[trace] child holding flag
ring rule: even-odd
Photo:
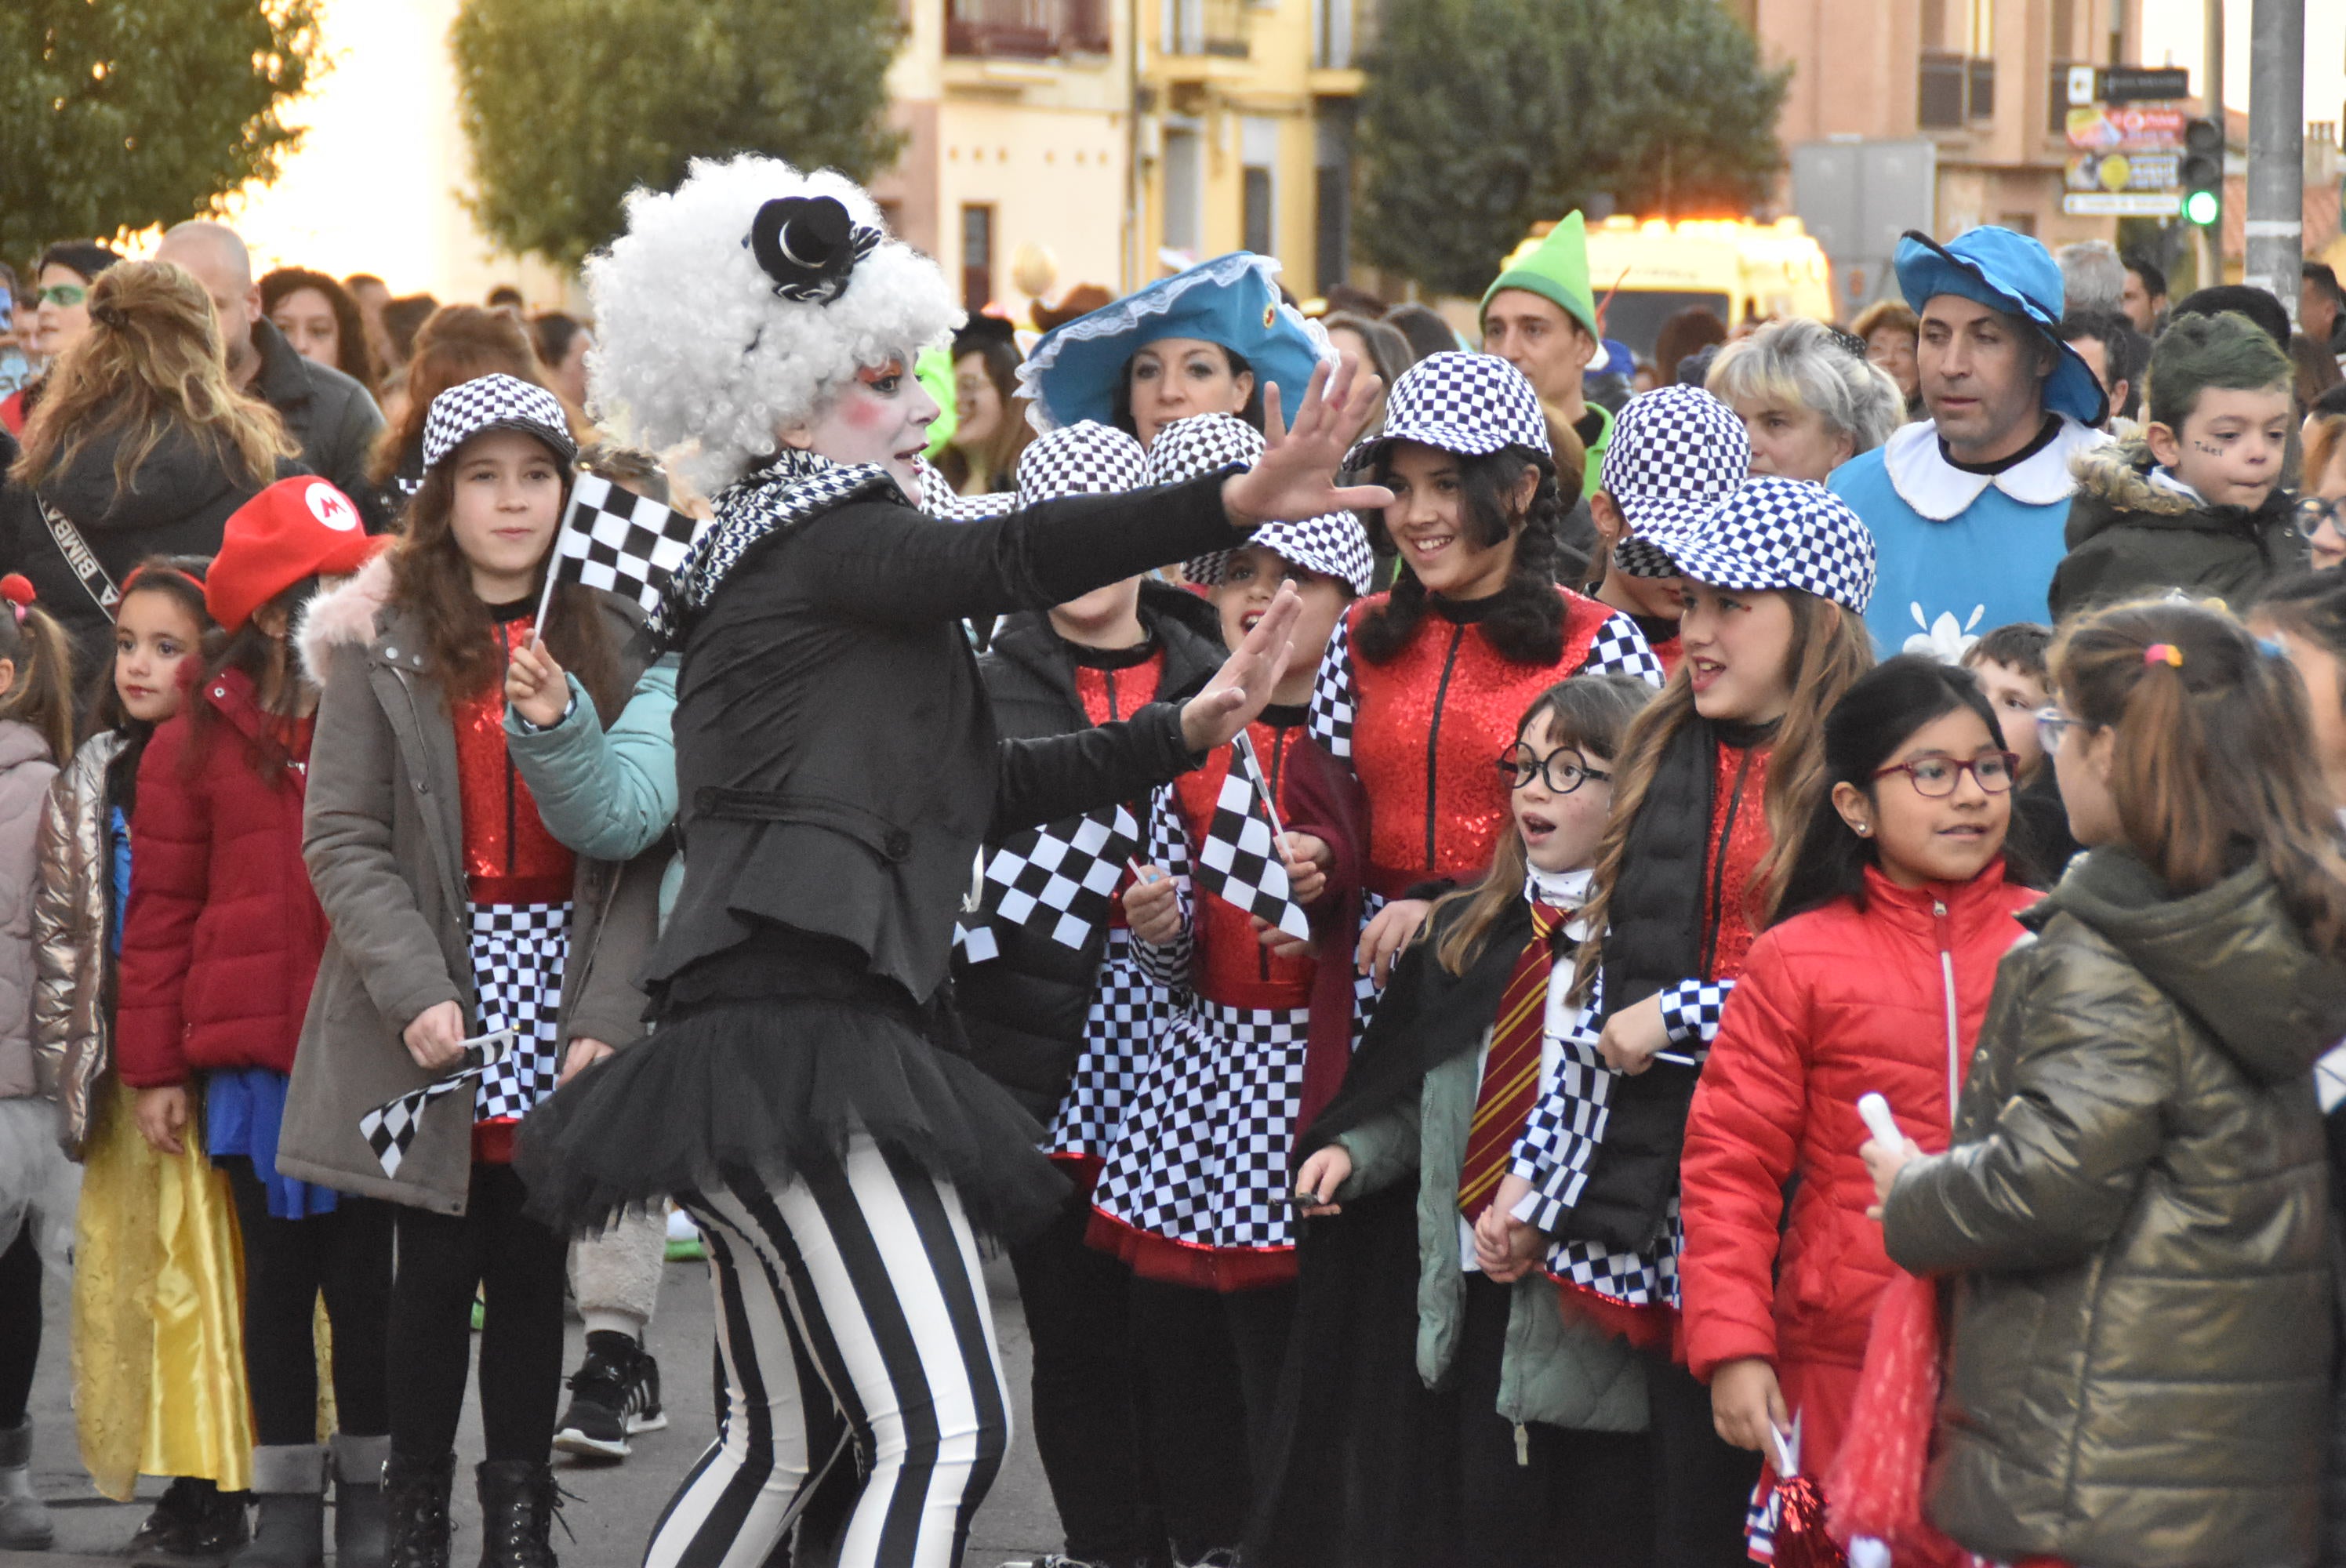
[[[1364,529],[1349,513],[1260,528],[1247,545],[1191,560],[1187,576],[1210,589],[1229,647],[1238,647],[1287,582],[1304,601],[1287,674],[1260,719],[1197,769],[1159,792],[1148,860],[1123,901],[1143,962],[1158,968],[1179,1000],[1132,1099],[1096,1191],[1091,1239],[1132,1265],[1131,1311],[1160,1500],[1178,1560],[1192,1563],[1239,1546],[1287,1339],[1295,1273],[1290,1151],[1300,1116],[1331,1094],[1350,1054],[1351,983],[1344,961],[1352,932],[1364,816],[1355,785],[1303,728],[1304,708],[1325,642],[1350,600],[1366,589],[1372,559]],[[1209,448],[1221,416],[1198,416],[1169,425],[1150,454],[1153,478],[1188,444]],[[1305,946],[1308,937],[1332,934],[1332,960],[1322,967]]]

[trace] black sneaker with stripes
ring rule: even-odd
[[[668,1423],[661,1408],[658,1361],[628,1334],[598,1329],[586,1335],[586,1354],[577,1371],[567,1380],[571,1400],[558,1420],[554,1447],[582,1457],[618,1460],[629,1454],[629,1438],[636,1433],[664,1429]]]

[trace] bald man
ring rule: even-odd
[[[365,478],[367,458],[384,423],[380,411],[364,387],[341,372],[301,357],[265,317],[247,247],[232,228],[200,219],[179,224],[165,234],[155,259],[180,266],[198,280],[213,301],[229,370],[237,384],[275,408],[301,450],[303,463],[358,501],[372,529],[381,527],[382,519]]]

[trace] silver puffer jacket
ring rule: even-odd
[[[95,1094],[111,1064],[112,965],[107,937],[111,898],[111,860],[107,772],[125,741],[117,732],[102,732],[83,744],[51,789],[40,837],[39,891],[33,913],[37,982],[34,1002],[35,1052],[46,1086],[53,1084],[60,1113],[60,1138],[68,1156],[79,1160],[90,1134]]]

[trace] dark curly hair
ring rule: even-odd
[[[1511,661],[1533,665],[1555,664],[1563,655],[1566,612],[1556,584],[1560,523],[1565,512],[1552,461],[1524,447],[1512,446],[1492,454],[1456,457],[1466,515],[1474,543],[1485,548],[1499,546],[1514,535],[1514,557],[1496,605],[1479,624],[1495,649]],[[1380,665],[1400,656],[1427,611],[1427,592],[1413,573],[1402,572],[1383,604],[1365,614],[1353,635],[1353,647],[1368,662]],[[1527,470],[1539,475],[1528,505],[1517,517],[1511,500]],[[1369,513],[1362,517],[1379,550],[1395,548],[1380,514]],[[1390,443],[1379,453],[1374,464],[1374,484],[1386,484],[1392,475]]]

